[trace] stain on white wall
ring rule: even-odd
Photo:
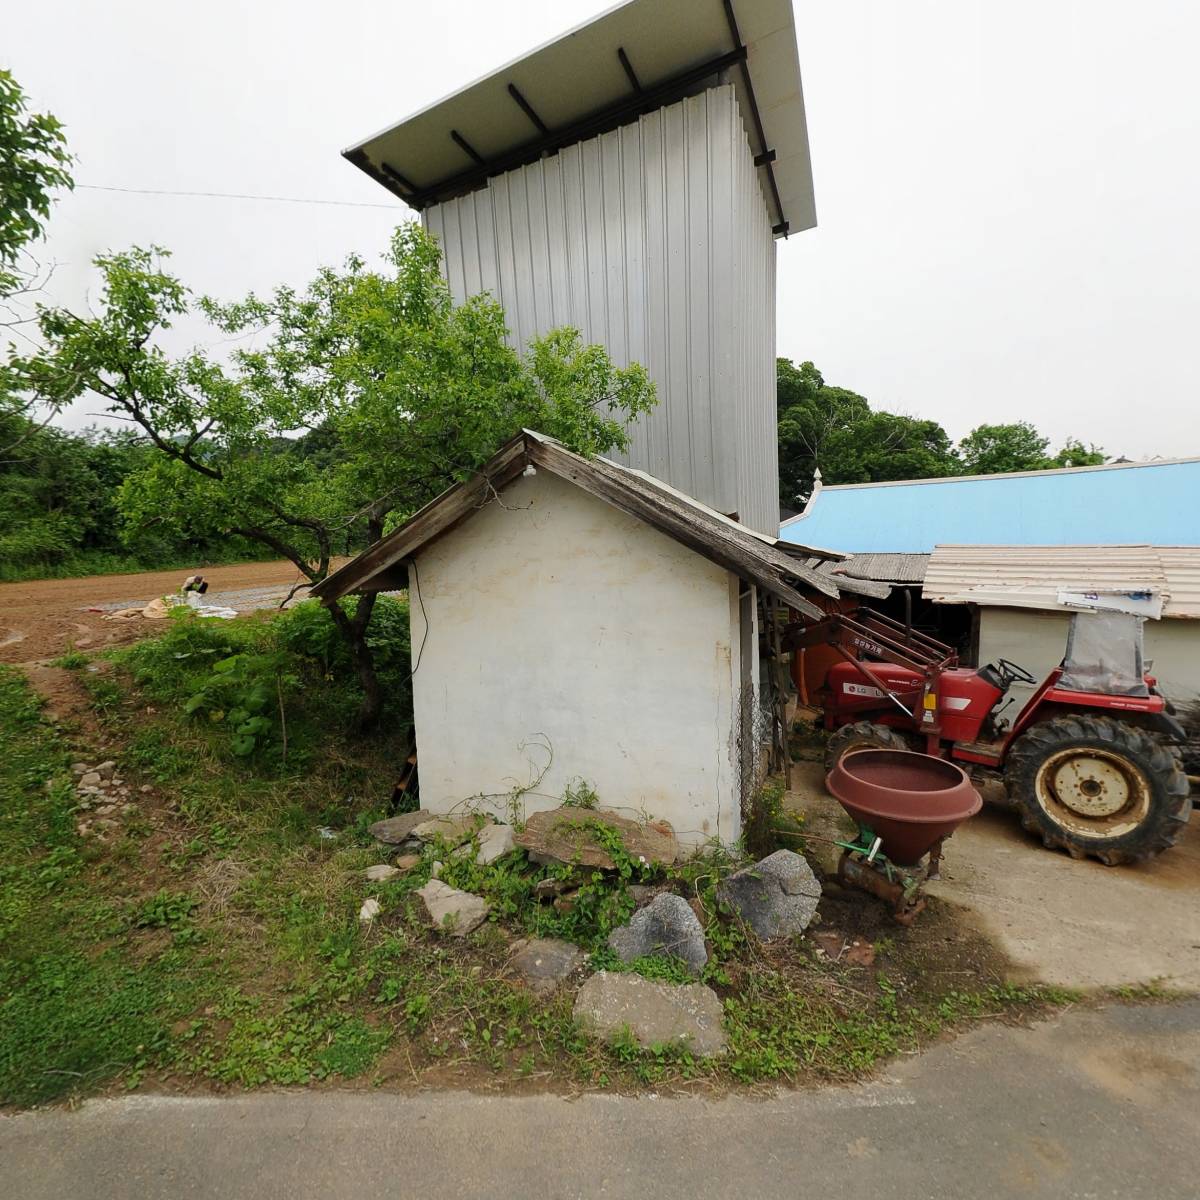
[[[573,781],[583,779],[596,788],[602,807],[669,820],[683,843],[695,846],[714,836],[728,843],[741,833],[733,735],[735,699],[740,672],[738,578],[646,525],[548,473],[522,477],[477,513],[419,554],[410,584],[412,643],[421,660],[413,681],[422,804],[440,814],[479,802],[505,819],[509,792],[534,785],[520,801],[526,813],[556,806]]]

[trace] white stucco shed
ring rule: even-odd
[[[522,814],[556,806],[580,780],[596,790],[602,806],[671,822],[682,845],[696,847],[713,838],[730,843],[740,835],[746,754],[755,754],[755,710],[759,687],[757,616],[759,590],[808,616],[820,613],[801,590],[836,596],[836,584],[775,544],[641,473],[604,460],[586,460],[529,432],[503,448],[476,480],[445,493],[399,529],[314,589],[327,603],[351,591],[386,590],[408,580],[412,628],[414,708],[422,806],[440,814],[474,806],[506,819],[514,796]]]

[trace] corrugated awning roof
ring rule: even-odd
[[[530,465],[553,473],[617,509],[638,518],[805,615],[818,619],[825,614],[800,592],[803,588],[834,599],[839,595],[838,585],[826,574],[796,558],[796,546],[784,552],[767,536],[752,531],[650,476],[602,458],[588,459],[573,453],[554,440],[528,430],[506,443],[471,480],[445,491],[393,532],[312,588],[311,594],[328,603],[353,592],[389,590],[404,585],[396,569],[429,543],[442,536],[494,498]],[[806,556],[817,563],[828,561],[830,553],[813,548],[801,548]]]
[[[1062,610],[1071,606],[1060,603],[1059,592],[1126,593],[1148,590],[1163,599],[1163,617],[1200,618],[1200,547],[1133,545],[1083,545],[1059,547],[945,545],[936,547],[929,561],[923,587],[923,598],[935,602]]]
[[[849,556],[846,561],[833,568],[836,575],[900,584],[918,584],[923,581],[930,558],[930,554],[910,553],[857,553]]]
[[[406,202],[418,209],[483,186],[488,177],[526,164],[573,143],[636,120],[638,116],[700,90],[725,72],[736,87],[751,150],[760,169],[765,203],[777,236],[816,225],[810,161],[791,0],[629,0],[425,109],[345,150],[345,156]]]

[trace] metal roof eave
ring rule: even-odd
[[[790,0],[629,0],[436,103],[346,149],[344,156],[416,210],[485,185],[488,178],[636,119],[641,114],[683,98],[728,72],[735,86],[775,235],[780,237],[815,225],[816,217],[794,22]]]

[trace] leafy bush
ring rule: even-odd
[[[323,737],[351,726],[360,695],[359,681],[344,640],[319,602],[306,601],[280,614],[258,620],[225,622],[203,619],[187,609],[176,609],[162,636],[119,651],[115,657],[132,671],[136,683],[153,699],[177,706],[196,722],[203,722],[234,757],[300,768],[309,759]],[[408,609],[405,601],[382,597],[377,600],[368,639],[387,698],[390,725],[401,728],[411,725],[411,694],[408,657]]]

